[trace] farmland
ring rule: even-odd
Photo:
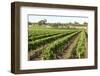
[[[82,25],[68,27],[71,25],[64,26],[66,25],[62,24],[57,25],[57,24],[53,26],[53,24],[47,23],[49,24],[44,24],[32,23],[34,24],[29,24],[28,29],[28,60],[45,60],[62,59],[76,59],[87,58],[87,42],[88,42],[87,40],[88,36],[86,26]]]

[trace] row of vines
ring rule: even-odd
[[[28,48],[29,60],[38,60],[36,59],[43,60],[58,59],[60,58],[57,56],[61,56],[59,57],[61,58],[66,49],[72,44],[77,37],[78,37],[78,40],[75,46],[73,46],[73,49],[69,58],[83,58],[85,57],[86,45],[85,47],[86,41],[86,34],[84,30],[67,30],[61,29],[63,30],[53,29],[45,29],[47,30],[39,29],[32,29],[34,30],[29,30],[28,39]]]

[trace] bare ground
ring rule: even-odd
[[[70,45],[64,52],[62,56],[63,56],[63,59],[69,59],[71,56],[71,52],[72,54],[73,49],[76,45],[79,37],[79,34],[73,41]]]

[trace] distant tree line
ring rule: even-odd
[[[58,22],[54,23],[49,23],[48,24],[47,19],[43,19],[35,23],[29,22],[28,23],[29,25],[36,24],[41,25],[39,26],[44,25],[48,25],[56,27],[60,26],[73,25],[78,26],[83,25],[87,26],[88,24],[89,23],[85,22],[82,24],[81,24],[78,22],[70,23],[72,22],[66,23],[62,23]]]

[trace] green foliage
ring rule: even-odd
[[[83,30],[80,35],[80,37],[77,44],[76,51],[76,55],[79,59],[80,58],[84,57],[85,49],[86,49],[85,46],[85,40],[86,36],[84,30]]]
[[[84,29],[80,34],[78,42],[77,42],[76,46],[73,50],[72,55],[73,58],[79,58],[79,59],[84,57],[85,56],[85,52],[86,48],[85,45],[86,35]]]
[[[37,23],[40,25],[46,24],[47,20],[45,19],[41,20]]]
[[[73,37],[80,33],[80,36],[76,46],[74,49],[75,52],[73,54],[78,58],[83,58],[84,56],[84,50],[86,49],[85,47],[85,43],[86,33],[84,33],[84,29],[82,32],[79,31],[83,29],[76,29],[72,28],[74,29],[69,28],[71,29],[61,28],[51,28],[43,27],[46,22],[41,25],[43,26],[41,26],[37,24],[31,26],[33,27],[29,27],[28,32],[28,49],[29,53],[30,51],[34,52],[32,51],[37,51],[39,48],[39,52],[38,50],[39,53],[41,51],[42,53],[41,52],[41,57],[43,60],[56,59],[57,59],[57,55],[58,55],[64,52],[64,50],[66,46]],[[61,25],[60,23],[55,25],[57,26],[57,27]],[[41,50],[40,49],[41,47],[43,49]],[[77,22],[76,24],[78,24]],[[48,47],[45,47],[46,46]]]
[[[32,25],[32,23],[30,22],[28,22],[28,25]]]
[[[64,48],[65,46],[71,38],[79,33],[80,32],[76,32],[71,34],[65,36],[65,37],[59,39],[48,45],[48,47],[43,50],[43,59],[47,60],[45,59],[49,60],[47,59],[52,59],[53,56],[53,59],[57,57],[55,56],[60,53],[64,52]]]
[[[28,50],[33,50],[37,49],[37,48],[42,46],[53,41],[57,39],[65,36],[74,32],[72,31],[65,33],[61,34],[63,33],[52,36],[40,39],[33,41],[29,42],[28,45],[28,47],[29,45]]]
[[[52,36],[59,34],[61,33],[49,33],[51,34],[46,34],[35,36],[31,36],[28,41],[35,41],[35,40],[44,38]]]

